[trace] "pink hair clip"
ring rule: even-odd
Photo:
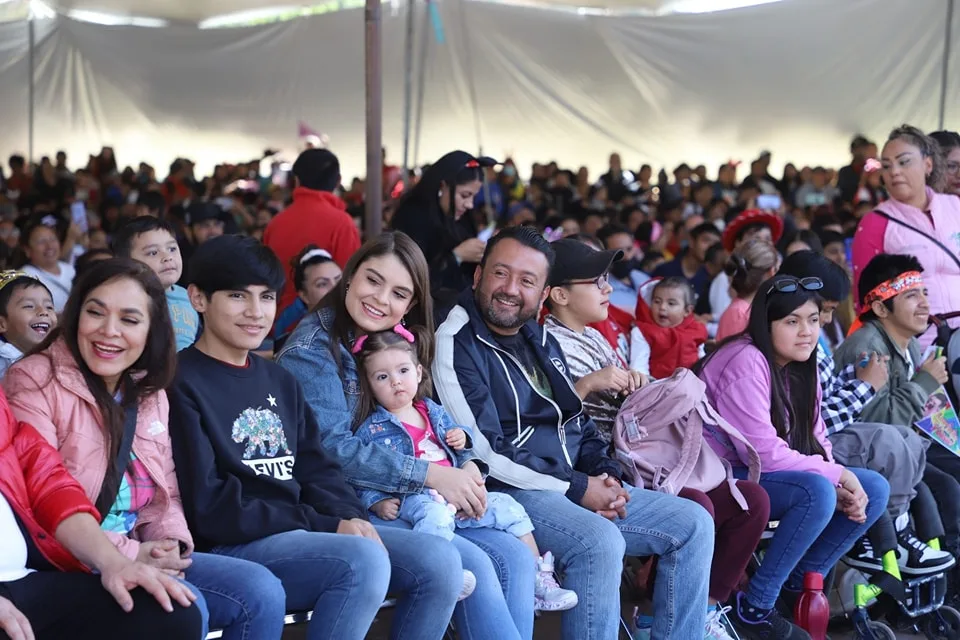
[[[405,327],[401,324],[394,325],[394,332],[401,336],[407,341],[412,344],[415,342],[415,336]]]
[[[401,324],[398,324],[393,327],[393,331],[411,344],[415,343],[415,336]],[[351,349],[351,353],[355,355],[360,352],[368,337],[368,335],[363,335],[356,339]]]
[[[361,350],[368,336],[364,335],[356,339],[351,349],[351,353],[355,355]]]

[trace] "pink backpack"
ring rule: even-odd
[[[689,369],[677,369],[671,377],[650,383],[629,396],[618,413],[613,433],[616,456],[624,470],[624,477],[636,486],[676,495],[684,487],[709,492],[726,481],[730,483],[731,492],[742,509],[747,510],[746,500],[737,487],[730,463],[718,455],[703,439],[704,427],[744,444],[749,456],[749,480],[757,481],[761,469],[759,455],[741,433],[724,420],[707,401],[705,384]]]

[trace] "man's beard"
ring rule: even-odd
[[[499,294],[488,295],[483,289],[478,289],[476,298],[479,307],[487,324],[496,328],[509,330],[518,329],[537,315],[537,309],[524,309],[522,298]],[[497,312],[494,305],[495,300],[502,302],[516,303],[518,305],[513,312]]]

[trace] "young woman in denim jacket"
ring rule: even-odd
[[[356,487],[392,494],[410,494],[432,489],[470,518],[485,512],[487,490],[468,470],[434,465],[377,443],[366,443],[351,430],[360,398],[360,379],[351,348],[356,336],[391,329],[402,321],[433,329],[428,267],[420,249],[408,236],[394,231],[369,241],[348,261],[340,284],[321,301],[319,309],[304,318],[276,359],[300,380],[307,400],[320,420],[324,447],[336,456],[348,481]],[[516,640],[532,638],[535,570],[526,546],[513,535],[490,529],[459,529],[450,543],[417,532],[397,531],[394,527],[410,528],[406,522],[374,519],[394,566],[392,580],[420,585],[420,590],[405,584],[410,595],[400,604],[393,637],[441,638],[447,618],[443,610],[452,611],[462,584],[464,569],[475,574],[477,585],[472,595],[457,605],[454,614],[458,635],[465,640]],[[396,535],[406,533],[401,542]]]

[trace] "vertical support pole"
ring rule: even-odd
[[[28,27],[28,40],[29,44],[28,59],[28,155],[27,162],[29,171],[29,166],[34,160],[35,127],[35,23],[32,14],[27,19]]]
[[[412,121],[412,91],[414,44],[414,25],[416,0],[407,0],[404,72],[404,104],[403,127],[403,173],[402,177],[405,189],[410,187],[409,171],[410,165],[410,137]]]
[[[382,111],[381,0],[366,0],[365,11],[365,75],[366,97],[366,150],[367,170],[364,232],[367,238],[377,237],[382,232],[382,202],[383,198],[382,177]]]
[[[952,24],[954,12],[954,0],[947,0],[947,6],[944,49],[943,56],[942,70],[941,91],[939,113],[939,122],[938,129],[943,130],[945,126],[945,122],[947,95],[949,74],[949,63],[951,47]]]
[[[419,165],[420,160],[419,156],[424,98],[425,98],[425,78],[430,37],[430,10],[429,5],[424,9],[419,56],[417,88],[418,92],[417,98],[416,111],[414,118],[414,142],[412,164],[415,166]],[[427,4],[432,0],[426,0]]]

